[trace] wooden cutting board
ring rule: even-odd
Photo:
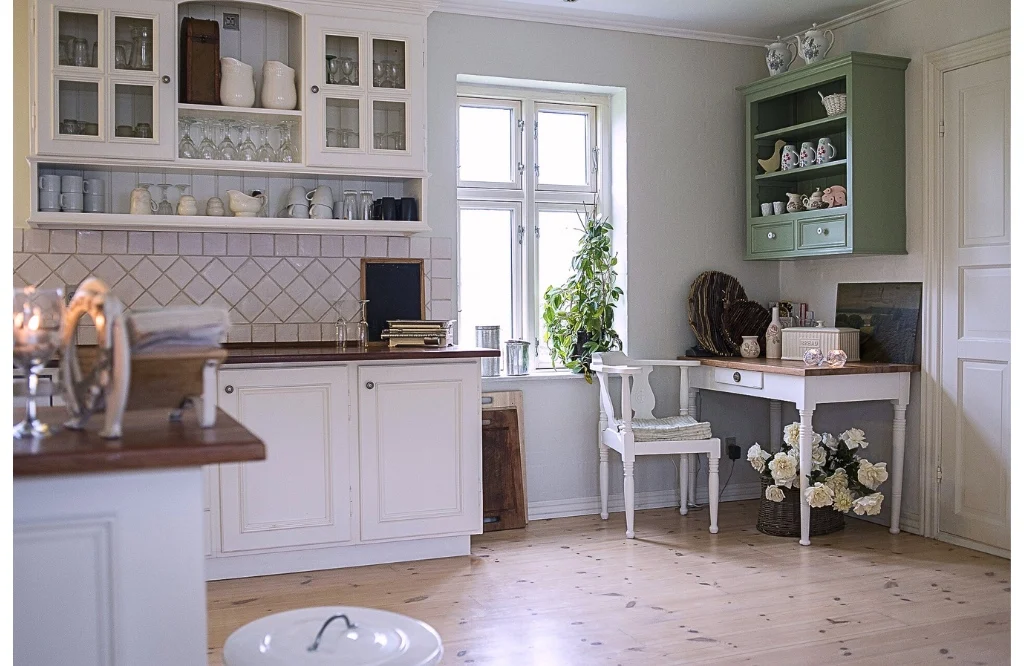
[[[512,406],[507,408],[487,409],[483,411],[482,432],[483,510],[484,532],[512,529],[525,527],[527,520],[527,510],[524,487],[524,471],[520,439],[518,410]]]

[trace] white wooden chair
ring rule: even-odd
[[[593,354],[591,369],[599,379],[601,404],[599,433],[601,518],[608,519],[608,448],[614,449],[622,456],[624,477],[624,496],[627,538],[634,538],[634,464],[636,456],[651,455],[680,455],[680,514],[687,515],[687,499],[695,497],[696,454],[706,453],[709,461],[709,481],[710,533],[717,533],[720,440],[711,436],[710,424],[696,421],[689,413],[690,394],[688,380],[688,367],[700,366],[698,361],[633,360],[621,352],[605,352]],[[679,416],[654,418],[655,397],[649,383],[649,376],[655,366],[678,366],[680,373]],[[620,418],[616,417],[609,390],[609,380],[613,375],[621,378]]]

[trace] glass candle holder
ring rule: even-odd
[[[13,350],[14,364],[22,370],[27,377],[28,393],[26,416],[14,429],[14,437],[18,438],[47,436],[51,432],[49,426],[38,419],[36,401],[38,396],[39,374],[56,354],[61,343],[64,313],[64,297],[62,289],[38,289],[34,287],[14,288],[13,309]]]

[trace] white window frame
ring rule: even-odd
[[[512,181],[481,181],[463,180],[461,176],[460,151],[461,139],[459,135],[460,125],[457,118],[456,142],[457,180],[459,188],[480,188],[510,190],[523,190],[523,173],[525,169],[523,158],[524,145],[521,138],[524,127],[522,112],[522,103],[517,100],[503,100],[491,98],[466,96],[460,95],[457,107],[460,111],[463,106],[480,108],[503,109],[510,110],[513,115],[513,130],[511,134],[512,142],[510,153],[511,163],[509,167],[512,177]]]
[[[540,341],[542,296],[539,292],[539,211],[544,210],[582,210],[584,204],[592,206],[599,197],[602,211],[611,211],[610,183],[611,108],[609,95],[464,84],[458,87],[457,109],[464,104],[519,109],[516,123],[520,131],[515,159],[530,166],[520,170],[521,178],[517,184],[502,184],[458,181],[458,208],[505,208],[513,204],[519,204],[518,226],[521,230],[520,263],[522,274],[513,280],[513,330],[510,337],[529,340],[536,368],[552,368],[552,362],[546,345]],[[539,185],[536,164],[537,149],[536,112],[547,111],[585,112],[589,117],[589,135],[591,163],[586,186]],[[457,313],[461,317],[462,306],[459,286],[464,277],[459,268],[456,286]],[[474,344],[474,340],[459,340],[460,344]],[[460,248],[457,237],[456,253]]]
[[[533,154],[535,185],[537,191],[570,192],[579,192],[596,193],[598,189],[598,179],[600,151],[597,138],[597,107],[591,105],[536,102],[533,105],[533,114],[535,126]],[[587,116],[587,129],[586,140],[588,145],[587,154],[586,184],[581,186],[552,184],[541,183],[539,159],[539,138],[537,128],[537,116],[540,112],[573,114]]]

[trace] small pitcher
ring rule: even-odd
[[[766,56],[766,63],[771,77],[786,72],[795,59],[794,44],[790,42],[783,41],[781,37],[777,37],[777,41],[766,46],[767,51]]]
[[[817,154],[816,158],[817,164],[824,164],[833,160],[836,155],[836,150],[829,137],[824,137],[819,139],[817,146]]]
[[[255,82],[253,76],[253,67],[239,60],[223,56],[220,60],[222,73],[220,91],[221,103],[226,106],[249,108],[253,106],[255,99]]]
[[[816,160],[816,151],[815,146],[812,142],[808,141],[802,143],[799,155],[799,165],[801,168],[814,165]]]
[[[796,150],[795,145],[786,145],[783,149],[781,159],[781,168],[783,171],[793,169],[799,165],[800,157]]]
[[[295,79],[295,70],[278,61],[265,61],[263,68],[263,76],[261,94],[261,100],[263,108],[271,109],[290,110],[295,109],[297,98]]]
[[[802,211],[804,208],[801,201],[802,197],[799,193],[787,193],[788,201],[786,206],[787,212],[793,213]]]
[[[834,44],[834,35],[831,30],[818,30],[816,22],[802,37],[798,35],[796,38],[798,43],[798,52],[801,58],[808,64],[812,64],[823,60]],[[828,39],[828,44],[826,47],[826,36]]]
[[[157,212],[157,204],[153,201],[151,193],[147,187],[140,186],[133,189],[130,195],[130,214],[135,215],[149,215]]]

